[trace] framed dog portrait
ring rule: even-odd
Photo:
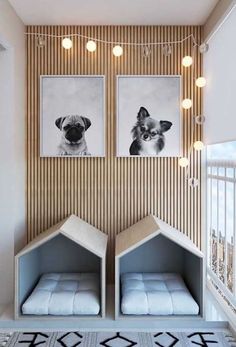
[[[84,157],[88,156],[97,157],[105,157],[105,77],[92,75],[71,75],[67,76],[53,75],[42,75],[40,78],[40,157]]]
[[[122,76],[117,76],[117,157],[135,156],[154,157],[177,157],[182,155],[182,135],[181,137],[182,124],[180,107],[181,93],[181,76],[152,76],[154,75],[140,76],[135,75],[129,76],[126,75]]]

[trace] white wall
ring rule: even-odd
[[[210,144],[228,141],[236,140],[236,132],[235,128],[236,122],[236,6],[232,11],[215,34],[211,38],[209,42],[209,50],[204,56],[204,75],[208,81],[204,91],[204,113],[206,117],[206,121],[204,131],[204,139],[206,144]]]
[[[19,250],[25,242],[25,218],[26,194],[25,190],[26,186],[25,171],[26,166],[25,151],[25,107],[26,79],[25,68],[26,64],[25,59],[25,39],[24,35],[25,27],[12,8],[9,4],[7,0],[0,0],[0,43],[5,49],[0,51],[0,117],[1,125],[0,148],[0,304],[5,304],[12,301],[14,287],[13,283],[14,253]]]

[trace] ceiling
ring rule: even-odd
[[[207,18],[219,0],[36,0],[9,0],[18,15],[26,25],[120,25],[197,25],[204,24]]]

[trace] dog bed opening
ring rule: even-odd
[[[20,253],[16,255],[16,290],[15,313],[16,319],[31,315],[66,316],[85,316],[89,315],[101,317],[105,317],[105,260],[107,240],[107,236],[97,229],[73,215],[41,234],[25,247]]]
[[[203,254],[189,238],[179,231],[160,220],[154,216],[148,216],[116,236],[116,278],[115,282],[116,288],[116,319],[124,315],[130,316],[134,315],[167,316],[203,316],[204,309],[203,290]]]

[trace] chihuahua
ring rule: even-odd
[[[130,155],[151,156],[157,156],[163,149],[165,145],[165,136],[162,134],[167,131],[171,128],[172,124],[170,121],[166,121],[162,120],[158,121],[150,117],[149,113],[145,107],[140,107],[137,117],[137,121],[133,128],[131,132],[132,132],[133,141],[129,149]]]

